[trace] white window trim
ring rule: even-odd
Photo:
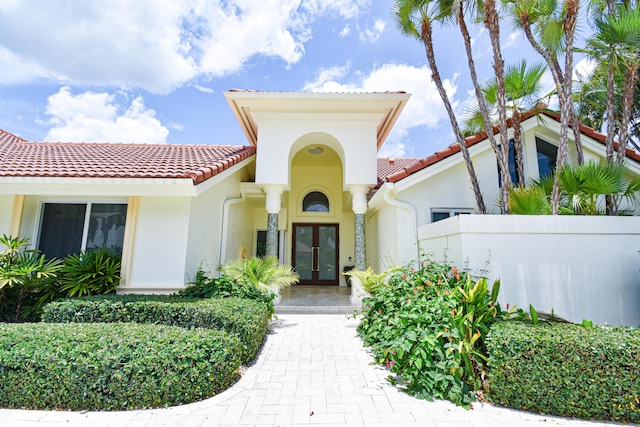
[[[33,237],[31,241],[36,248],[40,246],[40,237],[44,212],[44,204],[85,204],[85,219],[81,246],[81,250],[84,251],[86,247],[90,217],[87,213],[90,213],[90,207],[94,204],[122,204],[127,205],[127,209],[129,208],[128,203],[128,199],[105,199],[93,198],[89,199],[77,198],[41,198],[38,202],[38,210],[36,216],[36,222],[34,229]]]

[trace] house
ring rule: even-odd
[[[475,203],[459,148],[454,145],[424,159],[379,159],[376,155],[411,95],[401,92],[373,93],[307,93],[242,91],[232,90],[224,94],[248,140],[237,146],[105,144],[31,142],[0,130],[0,233],[30,237],[34,246],[51,256],[59,256],[104,245],[118,248],[123,254],[121,292],[172,292],[184,287],[201,267],[212,270],[227,260],[250,255],[275,255],[296,268],[303,284],[346,285],[341,273],[345,267],[384,269],[387,265],[411,262],[422,251],[451,253],[450,259],[457,262],[486,263],[488,259],[470,260],[459,228],[462,222],[486,217],[495,220],[498,215],[459,215],[475,213]],[[537,114],[524,119],[525,175],[538,178],[544,165],[552,165],[559,128],[558,118],[552,114]],[[467,140],[487,205],[497,197],[499,190],[497,162],[487,140],[481,134]],[[602,158],[604,136],[586,127],[581,127],[586,158]],[[629,225],[615,225],[626,238],[640,243],[640,218],[632,217]],[[640,175],[640,155],[628,150],[628,173]],[[522,299],[521,284],[516,282],[506,298]],[[640,307],[621,323],[640,320]],[[624,284],[626,293],[640,284]],[[510,287],[503,276],[503,289]]]

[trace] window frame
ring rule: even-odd
[[[91,211],[90,207],[94,204],[114,204],[127,206],[127,213],[125,217],[125,234],[126,232],[126,216],[128,216],[129,208],[128,198],[112,198],[106,199],[92,198],[88,199],[80,198],[42,198],[38,200],[38,208],[36,216],[36,223],[34,228],[32,241],[36,249],[40,249],[40,242],[43,223],[44,218],[45,204],[74,204],[85,205],[85,216],[83,226],[82,240],[80,250],[85,252],[88,238],[89,226],[91,218]]]
[[[449,218],[461,215],[472,214],[474,210],[470,208],[431,208],[430,213],[430,223],[440,222],[439,221],[445,220],[448,218],[444,218],[440,220],[434,221],[433,216],[434,213],[449,213]]]
[[[298,204],[296,208],[299,216],[330,216],[330,217],[334,215],[334,209],[335,201],[329,191],[325,189],[316,187],[315,186],[304,190],[299,193]],[[304,199],[310,194],[316,192],[323,194],[326,198],[328,203],[328,211],[304,211]]]
[[[280,262],[284,262],[285,247],[286,241],[286,230],[278,230],[278,258]],[[258,235],[262,232],[266,234],[268,230],[264,229],[255,229],[254,233],[254,237],[253,244],[254,242],[253,255],[258,257],[257,249],[258,249],[257,245],[258,241]]]

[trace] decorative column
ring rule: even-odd
[[[267,227],[266,250],[266,256],[271,256],[278,257],[278,215],[281,208],[281,196],[283,191],[283,187],[279,185],[270,185],[263,188],[266,194],[266,208],[268,216]]]
[[[367,195],[369,191],[369,186],[355,186],[350,188],[352,195],[352,208],[355,215],[355,268],[362,271],[366,270],[366,256],[365,249],[366,245],[365,228],[365,215],[367,208]]]

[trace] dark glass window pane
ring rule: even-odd
[[[295,268],[301,280],[312,280],[313,272],[314,267],[313,262],[313,226],[296,226],[294,231],[295,233]]]
[[[329,202],[327,196],[321,192],[315,191],[309,193],[304,197],[303,202],[303,212],[329,212]]]
[[[556,146],[536,137],[536,141],[537,157],[539,172],[539,177],[542,178],[546,176],[552,175],[555,170],[556,166],[557,156],[557,148]]]
[[[515,185],[518,183],[518,176],[516,164],[515,153],[515,144],[513,138],[509,144],[509,171],[511,178],[512,184]],[[498,179],[499,187],[503,186],[502,185],[502,178],[500,172],[500,165],[498,162]]]
[[[319,280],[335,280],[337,276],[336,256],[337,238],[336,233],[338,229],[334,226],[319,226],[318,236],[319,240],[318,244],[319,258],[318,262],[319,276]]]
[[[80,252],[81,248],[86,209],[86,204],[73,204],[45,203],[40,234],[40,238],[38,248],[49,258],[63,258],[71,254]]]
[[[121,254],[123,245],[127,206],[126,204],[94,204],[91,205],[89,227],[86,248],[87,251],[93,249],[104,247],[112,249],[117,253]]]
[[[266,252],[267,230],[258,230],[256,238],[256,257],[266,257]],[[280,252],[280,239],[278,238],[277,247],[277,251],[279,255]]]
[[[446,219],[450,217],[450,213],[448,212],[432,212],[432,222],[435,222]]]

